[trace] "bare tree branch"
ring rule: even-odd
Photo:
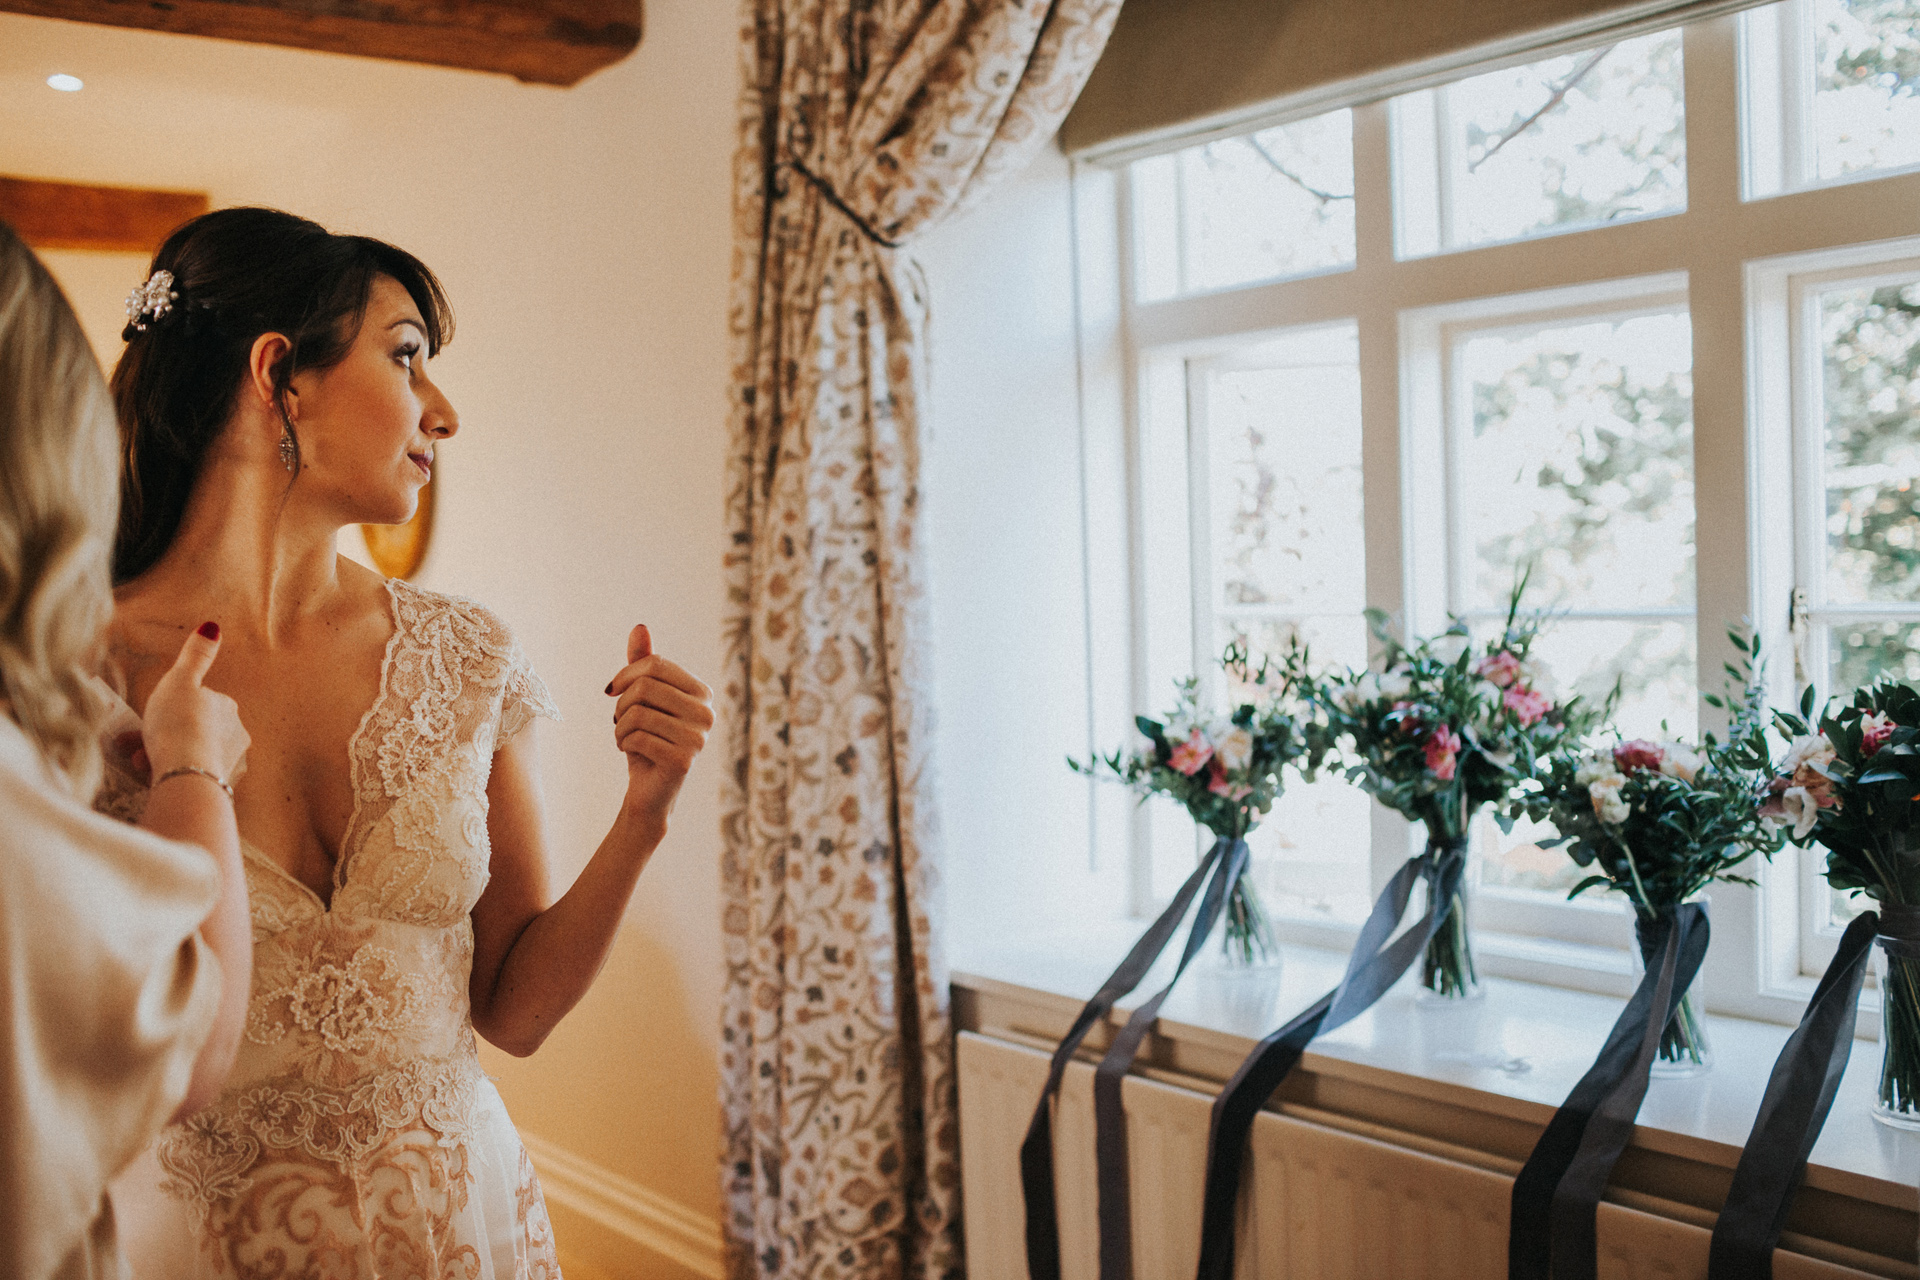
[[[1337,200],[1350,200],[1354,198],[1352,193],[1343,194],[1327,192],[1312,186],[1287,168],[1261,144],[1256,136],[1249,135],[1243,139],[1272,169],[1318,201],[1323,206]]]
[[[1468,164],[1468,171],[1473,172],[1510,142],[1525,132],[1564,100],[1568,93],[1582,81],[1615,46],[1609,45],[1597,50],[1554,89],[1544,104],[1517,125],[1502,135],[1476,159]]]

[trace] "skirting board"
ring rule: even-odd
[[[522,1138],[539,1177],[563,1254],[577,1255],[597,1269],[619,1277],[673,1277],[677,1280],[723,1280],[723,1244],[718,1224],[645,1187],[546,1140],[523,1132]]]

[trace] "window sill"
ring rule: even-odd
[[[1315,1042],[1269,1107],[1349,1125],[1510,1173],[1518,1168],[1547,1120],[1590,1064],[1624,1003],[1619,998],[1495,977],[1487,980],[1487,998],[1460,1009],[1417,1006],[1408,976],[1367,1013]],[[1710,1227],[1759,1105],[1770,1069],[1792,1028],[1709,1014],[1714,1066],[1700,1078],[1653,1080],[1609,1198],[1658,1202],[1667,1211]],[[1914,1264],[1920,1170],[1920,1137],[1878,1125],[1869,1114],[1880,1065],[1878,1043],[1857,1040],[1834,1107],[1814,1151],[1783,1244],[1884,1275],[1920,1275]],[[1167,1001],[1136,1067],[1142,1074],[1214,1092],[1256,1042],[1339,980],[1346,958],[1342,952],[1288,945],[1278,975],[1232,973],[1204,952]],[[952,979],[958,1028],[1042,1048],[1055,1043],[1138,935],[1138,922],[1119,921],[1054,936],[960,944]],[[1093,1049],[1171,975],[1173,949],[1088,1043]]]

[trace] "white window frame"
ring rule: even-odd
[[[1791,510],[1791,521],[1777,521],[1755,541],[1768,595],[1788,598],[1792,622],[1772,680],[1777,705],[1789,705],[1803,682],[1813,684],[1820,699],[1830,694],[1828,626],[1850,618],[1920,619],[1920,605],[1834,606],[1825,593],[1826,515],[1822,468],[1824,444],[1823,355],[1820,344],[1818,294],[1834,288],[1867,285],[1920,275],[1920,235],[1773,257],[1747,262],[1751,363],[1758,372],[1751,391],[1754,449],[1762,474],[1771,477],[1770,507]],[[1788,851],[1768,875],[1759,962],[1763,991],[1804,1000],[1833,956],[1840,933],[1826,913],[1828,888],[1822,876],[1823,851]],[[1877,994],[1870,989],[1863,1000],[1867,1010],[1877,1009]]]
[[[1851,172],[1826,179],[1819,178],[1813,107],[1815,94],[1811,72],[1815,46],[1812,6],[1809,0],[1788,0],[1746,11],[1740,18],[1740,97],[1742,116],[1743,195],[1750,200],[1865,182],[1920,171],[1920,163]],[[1789,68],[1806,68],[1807,75],[1787,75]]]
[[[1474,623],[1502,619],[1505,611],[1468,602],[1472,554],[1453,477],[1459,475],[1464,437],[1471,429],[1471,394],[1462,370],[1464,339],[1475,334],[1593,318],[1617,318],[1687,309],[1686,276],[1668,273],[1491,298],[1476,298],[1402,313],[1398,334],[1406,387],[1403,441],[1407,475],[1443,473],[1449,482],[1410,493],[1408,556],[1412,580],[1424,584],[1409,600],[1414,632],[1428,635],[1445,627],[1450,616]],[[1540,893],[1477,885],[1473,892],[1475,930],[1488,936],[1490,949],[1527,961],[1589,968],[1617,976],[1631,959],[1624,952],[1628,921],[1625,905],[1618,898],[1590,895],[1571,901],[1555,901]],[[1693,611],[1648,608],[1630,611],[1570,610],[1568,618],[1695,621]]]
[[[1360,335],[1366,601],[1425,630],[1448,606],[1446,569],[1420,537],[1437,494],[1419,483],[1419,404],[1444,402],[1443,369],[1421,355],[1419,326],[1470,304],[1643,287],[1649,278],[1683,280],[1694,334],[1694,381],[1698,682],[1705,692],[1720,687],[1722,663],[1737,656],[1722,635],[1722,621],[1756,621],[1776,681],[1791,685],[1788,609],[1794,576],[1791,522],[1762,514],[1792,510],[1792,456],[1779,453],[1769,406],[1792,403],[1792,379],[1773,353],[1788,341],[1788,315],[1769,291],[1768,264],[1920,236],[1920,172],[1876,173],[1777,198],[1749,199],[1750,134],[1740,126],[1765,59],[1739,56],[1766,13],[1707,18],[1683,31],[1689,200],[1685,211],[1420,257],[1397,257],[1390,162],[1397,147],[1384,101],[1354,107],[1357,261],[1348,269],[1145,304],[1134,302],[1126,172],[1076,163],[1073,184],[1084,391],[1094,746],[1114,746],[1135,715],[1161,709],[1169,690],[1150,677],[1149,634],[1176,632],[1191,664],[1192,618],[1169,619],[1144,589],[1149,540],[1185,522],[1143,510],[1142,477],[1148,467],[1145,378],[1149,366],[1216,355],[1285,330],[1353,321]],[[1761,891],[1718,885],[1711,894],[1715,937],[1702,983],[1710,1010],[1783,1022],[1796,1021],[1813,984],[1801,944],[1803,858],[1791,852],[1760,871]],[[1632,981],[1623,913],[1558,935],[1481,928],[1475,946],[1487,972],[1624,995]],[[1125,843],[1133,911],[1151,909],[1152,844],[1140,810],[1101,801],[1095,842]],[[1415,839],[1403,820],[1374,805],[1368,849],[1375,889],[1408,854]],[[1286,922],[1282,936],[1313,945],[1350,944],[1352,928]],[[1098,625],[1125,620],[1125,644]],[[1191,542],[1179,548],[1191,594]],[[1718,714],[1703,706],[1702,727],[1716,726]],[[1616,929],[1611,946],[1589,940]]]

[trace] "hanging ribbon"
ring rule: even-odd
[[[1108,1015],[1114,1003],[1134,989],[1161,955],[1205,881],[1207,889],[1192,924],[1172,982],[1132,1016],[1103,1059],[1096,1075],[1096,1150],[1099,1161],[1103,1277],[1110,1219],[1128,1220],[1124,1115],[1119,1106],[1119,1078],[1125,1074],[1160,1006],[1214,928],[1232,886],[1244,870],[1249,856],[1246,841],[1219,838],[1162,914],[1149,927],[1091,1000],[1085,1005],[1052,1057],[1048,1078],[1021,1147],[1020,1158],[1025,1211],[1026,1247],[1030,1280],[1060,1280],[1061,1271],[1055,1188],[1051,1104],[1058,1094],[1067,1063],[1091,1029]],[[1110,1107],[1102,1102],[1103,1094],[1111,1097]],[[1123,1263],[1130,1269],[1130,1252]]]
[[[1403,865],[1379,896],[1359,934],[1342,981],[1297,1017],[1259,1043],[1216,1098],[1211,1113],[1198,1280],[1231,1280],[1234,1269],[1236,1207],[1247,1140],[1255,1117],[1316,1036],[1345,1024],[1374,1004],[1410,966],[1445,923],[1455,901],[1465,863],[1466,841],[1461,839],[1447,845],[1430,844],[1424,853]],[[1388,943],[1406,910],[1415,882],[1427,883],[1426,912],[1419,922]]]
[[[1880,917],[1869,911],[1851,921],[1799,1024],[1778,1057],[1711,1239],[1708,1280],[1771,1280],[1773,1252],[1809,1156],[1833,1104],[1851,1052],[1858,1001],[1873,940],[1882,928],[1909,946],[1920,944],[1920,907],[1887,906]]]
[[[1132,1015],[1097,1067],[1094,1088],[1101,1280],[1132,1280],[1129,1162],[1126,1125],[1122,1099],[1122,1081],[1172,987],[1205,940],[1224,905],[1226,893],[1243,872],[1250,853],[1245,840],[1235,842],[1221,871],[1210,884],[1173,980]]]
[[[1703,962],[1711,932],[1703,903],[1682,903],[1662,925],[1665,935],[1658,964],[1651,963],[1595,1060],[1546,1127],[1512,1186],[1508,1280],[1593,1280],[1597,1275],[1597,1207],[1613,1168],[1629,1142],[1662,1035]]]

